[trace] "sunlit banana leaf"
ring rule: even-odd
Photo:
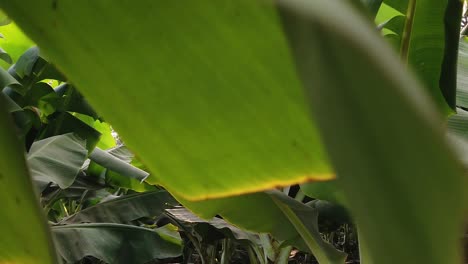
[[[2,207],[0,211],[0,231],[1,235],[0,244],[0,263],[48,264],[55,263],[56,258],[52,243],[48,233],[48,229],[41,209],[36,198],[26,164],[23,149],[16,136],[13,129],[13,124],[4,107],[4,97],[0,97],[0,145],[0,189],[0,197],[2,201]]]
[[[280,1],[285,5],[284,18],[285,29],[291,41],[300,75],[309,94],[313,113],[317,120],[332,161],[339,176],[338,180],[365,243],[365,255],[371,257],[371,263],[393,263],[397,258],[399,263],[460,263],[460,235],[463,231],[465,179],[462,174],[462,168],[444,139],[443,122],[430,98],[423,88],[404,68],[394,52],[375,32],[373,25],[366,23],[343,1],[318,0],[314,1],[300,0]]]
[[[200,1],[140,1],[112,3],[108,0],[93,2],[82,2],[38,0],[14,1],[1,0],[0,5],[49,56],[79,89],[97,111],[114,126],[128,146],[135,150],[153,174],[147,181],[161,184],[171,191],[191,200],[219,197],[253,192],[306,181],[332,179],[334,175],[328,165],[315,128],[309,118],[303,92],[295,74],[285,40],[273,5],[267,1],[240,0]],[[127,36],[116,41],[115,36],[121,36],[123,31]]]

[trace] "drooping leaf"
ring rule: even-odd
[[[321,182],[316,182],[304,184],[300,186],[300,190],[304,192],[308,196],[312,198],[338,203],[345,205],[346,203],[345,199],[338,185],[337,180]]]
[[[317,212],[311,208],[297,201],[278,191],[267,192],[250,194],[239,196],[195,202],[186,201],[180,197],[175,196],[181,203],[203,218],[207,219],[211,219],[216,215],[220,215],[227,221],[247,230],[260,233],[269,233],[277,239],[281,241],[285,241],[285,244],[301,248],[303,250],[310,251],[298,231],[285,214],[282,209],[286,208],[299,217],[301,222],[308,230],[307,232],[312,235],[318,245],[315,253],[325,257],[331,263],[343,263],[345,258],[345,254],[335,249],[331,245],[324,243],[318,234],[317,217]]]
[[[240,240],[251,241],[254,243],[259,243],[258,235],[239,229],[239,228],[228,223],[222,219],[216,217],[209,220],[204,220],[195,215],[188,210],[182,207],[178,207],[180,208],[168,209],[166,211],[170,218],[173,219],[183,226],[191,231],[193,236],[199,237],[201,241],[206,240],[210,240],[215,238],[219,239],[226,237],[233,239]]]
[[[23,78],[29,76],[33,73],[33,70],[34,66],[39,58],[39,51],[38,47],[33,47],[29,49],[19,58],[14,67],[16,74],[21,78]]]
[[[23,148],[19,143],[13,129],[13,125],[4,106],[4,98],[0,96],[0,144],[1,145],[0,152],[0,197],[2,201],[2,208],[0,211],[0,231],[1,235],[0,244],[0,263],[48,264],[57,262],[53,246],[43,214],[36,198],[26,164],[23,152]]]
[[[87,256],[93,256],[108,263],[123,264],[133,263],[138,264],[143,264],[155,259],[160,259],[176,257],[181,255],[182,247],[181,239],[168,235],[163,232],[135,226],[118,224],[80,224],[76,225],[53,226],[52,230],[59,255],[69,263],[75,263],[83,258]]]
[[[18,81],[5,70],[1,68],[0,69],[0,88],[2,89],[8,86],[15,86],[20,85]]]
[[[71,114],[67,112],[57,112],[52,115],[47,118],[49,118],[48,123],[44,130],[40,134],[39,138],[42,139],[54,136],[59,135],[70,133],[75,133],[81,138],[86,140],[86,147],[90,153],[99,141],[100,136],[99,132]]]
[[[74,113],[74,116],[78,118],[82,121],[84,122],[95,129],[100,133],[101,133],[101,136],[98,143],[96,147],[100,148],[104,150],[108,150],[117,146],[116,141],[112,133],[113,133],[111,127],[108,123],[98,120],[90,116],[85,115],[77,113]]]
[[[373,25],[366,23],[344,1],[324,0],[309,1],[289,0],[284,2],[284,25],[292,46],[301,78],[309,94],[310,104],[317,120],[332,161],[339,176],[338,181],[367,247],[366,255],[370,255],[373,263],[394,263],[395,258],[400,263],[457,263],[461,261],[459,246],[464,213],[464,190],[465,182],[460,165],[444,139],[443,122],[434,105],[419,83],[406,71],[397,57],[383,40],[375,34]],[[375,109],[383,109],[385,118]]]
[[[22,108],[14,101],[7,95],[5,93],[1,92],[0,95],[1,96],[5,99],[3,101],[5,104],[6,108],[8,112],[22,111]]]
[[[381,25],[379,25],[379,27],[388,29],[389,30],[390,30],[398,36],[400,41],[398,44],[398,48],[400,48],[401,42],[401,37],[403,30],[405,22],[405,16],[399,15],[393,17],[392,18],[385,22]]]
[[[0,59],[4,61],[9,64],[12,64],[13,63],[12,59],[8,53],[4,50],[1,47],[0,49]]]
[[[123,196],[109,201],[103,202],[91,207],[85,209],[63,220],[62,223],[82,223],[86,222],[93,223],[128,223],[131,221],[144,217],[158,216],[162,214],[164,210],[172,206],[179,205],[168,192],[161,190],[156,191],[146,192]]]
[[[309,118],[303,92],[295,74],[288,49],[273,4],[263,1],[242,0],[196,1],[121,2],[116,6],[108,1],[96,2],[78,2],[60,1],[55,9],[48,0],[7,1],[1,0],[0,5],[38,44],[71,80],[97,111],[113,125],[128,145],[135,150],[154,175],[148,178],[149,183],[157,183],[188,199],[196,200],[248,193],[301,182],[334,178],[323,151],[315,128]],[[131,37],[114,40],[122,32],[131,32]],[[122,54],[122,46],[133,52]]]
[[[87,151],[85,147],[85,141],[71,133],[69,134],[59,135],[34,142],[29,151],[27,159],[31,174],[40,192],[51,182],[56,183],[60,188],[64,189],[68,187],[73,183],[87,156]]]

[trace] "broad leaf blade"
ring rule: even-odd
[[[372,25],[366,23],[342,1],[320,0],[313,1],[290,0],[281,2],[289,7],[285,13],[284,23],[292,44],[298,68],[305,86],[309,93],[313,112],[318,121],[331,158],[339,176],[339,183],[369,251],[373,263],[394,263],[395,259],[400,263],[457,263],[461,260],[459,238],[462,231],[465,181],[460,165],[444,140],[443,123],[434,106],[422,87],[405,71],[393,52],[374,31]],[[385,118],[381,118],[383,114],[375,109],[385,110]]]
[[[171,218],[175,220],[186,228],[190,228],[193,233],[197,233],[202,236],[201,239],[207,238],[217,234],[212,234],[220,231],[223,235],[232,239],[248,241],[251,241],[255,243],[259,243],[259,239],[257,235],[240,229],[239,228],[228,223],[222,219],[218,218],[213,218],[209,220],[204,220],[195,215],[188,210],[182,207],[179,208],[169,209],[166,210],[166,214]]]
[[[170,205],[174,206],[178,204],[172,196],[168,192],[159,190],[145,193],[140,193],[124,196],[108,201],[96,205],[85,209],[77,213],[62,221],[62,223],[81,223],[85,222],[96,223],[128,223],[139,218],[157,216],[163,213],[164,209],[167,209]]]
[[[155,259],[161,259],[181,256],[182,244],[181,240],[158,231],[129,225],[115,224],[82,224],[80,225],[69,225],[52,227],[52,231],[54,236],[59,254],[69,263],[74,263],[80,260],[86,256],[93,256],[108,263],[123,264],[132,263],[139,264],[143,264]]]
[[[1,235],[0,244],[0,263],[8,263],[43,264],[56,263],[56,258],[43,214],[33,189],[23,153],[23,148],[20,144],[14,132],[13,125],[4,107],[4,98],[0,96],[0,134],[0,178],[0,198],[2,202],[2,208],[0,211],[0,231]]]
[[[64,189],[72,185],[87,156],[87,151],[85,147],[85,141],[70,133],[70,134],[59,135],[34,142],[31,147],[27,158],[31,173],[31,174],[40,192],[51,182],[58,184],[60,188]]]
[[[400,50],[402,58],[417,74],[426,86],[435,101],[444,113],[453,112],[455,109],[456,87],[456,73],[458,42],[459,38],[462,7],[462,1],[456,0],[386,0],[385,3],[400,11],[406,15],[406,21],[400,36],[401,37]]]
[[[309,230],[313,235],[320,247],[315,249],[321,251],[316,253],[326,255],[329,260],[337,261],[332,263],[340,263],[344,262],[345,257],[344,253],[323,242],[320,236],[317,236],[318,232],[317,219],[317,212],[308,206],[298,202],[282,193],[277,191],[264,192],[225,198],[196,202],[187,201],[179,197],[176,197],[181,203],[203,218],[207,219],[211,219],[216,215],[220,215],[227,221],[243,229],[259,233],[269,233],[280,241],[285,241],[285,244],[294,246],[306,251],[310,251],[298,231],[285,214],[281,208],[288,208],[299,217],[302,222]]]
[[[1,0],[0,5],[50,57],[71,80],[89,101],[116,129],[125,141],[140,157],[154,175],[147,180],[151,183],[158,183],[188,199],[197,200],[248,193],[301,182],[334,178],[323,151],[315,128],[309,118],[303,93],[294,71],[286,42],[280,28],[274,6],[265,1],[240,0],[201,1],[137,1],[112,4],[109,0],[94,2],[79,2],[61,1],[55,6],[45,0],[10,1]],[[131,32],[131,36],[114,41],[123,32]],[[122,47],[131,51],[122,53]],[[139,89],[129,89],[137,84]]]

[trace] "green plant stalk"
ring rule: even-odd
[[[272,197],[272,199],[289,220],[296,229],[304,241],[319,263],[324,264],[344,264],[340,262],[329,258],[323,251],[312,235],[307,228],[302,222],[299,218],[290,208],[279,201],[276,198]]]
[[[267,256],[263,254],[262,250],[260,250],[260,246],[252,242],[250,242],[248,248],[248,250],[252,250],[253,254],[257,256],[256,259],[256,263],[264,264],[268,264]]]
[[[364,240],[364,236],[361,236],[361,234],[359,226],[357,226],[356,229],[357,229],[358,237],[358,245],[359,249],[360,263],[363,264],[372,264],[373,262],[370,255],[369,256],[369,251],[367,247],[366,241]]]
[[[406,15],[406,19],[402,36],[400,54],[402,60],[406,65],[408,62],[408,57],[410,45],[411,36],[412,34],[413,24],[416,7],[416,0],[409,0],[408,5],[408,7]]]
[[[255,264],[260,264],[259,259],[261,258],[258,258],[256,253],[253,248],[254,247],[249,247],[248,246],[247,251],[249,257],[250,263]]]
[[[292,246],[288,246],[281,248],[281,249],[275,261],[275,264],[288,264],[289,259],[292,248]]]
[[[259,234],[260,240],[263,248],[264,254],[264,260],[266,264],[269,261],[267,260],[268,258],[271,260],[275,260],[277,256],[274,248],[272,244],[270,239],[270,235],[265,233],[261,233],[263,234]]]
[[[222,252],[221,257],[220,264],[229,264],[232,254],[232,245],[230,240],[226,238],[222,240]]]
[[[202,264],[207,264],[207,263],[199,242],[197,240],[190,232],[190,231],[177,221],[177,219],[173,217],[169,214],[166,214],[166,215],[170,220],[171,218],[171,222],[179,228],[184,231],[187,237],[191,242],[198,253],[200,257],[201,261]]]

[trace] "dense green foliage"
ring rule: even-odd
[[[341,263],[359,258],[347,245],[357,246],[356,232],[359,236],[359,252],[361,263],[461,263],[461,244],[466,203],[464,191],[468,125],[466,98],[466,43],[459,37],[463,3],[457,0],[347,0],[209,1],[157,2],[142,0],[132,2],[47,0],[0,1],[0,6],[39,47],[30,47],[31,43],[0,13],[0,33],[18,40],[0,43],[0,59],[9,66],[0,69],[0,121],[1,131],[0,177],[4,207],[0,212],[0,230],[6,239],[0,242],[0,263],[100,263],[171,263],[286,263],[298,252],[297,262]]]

